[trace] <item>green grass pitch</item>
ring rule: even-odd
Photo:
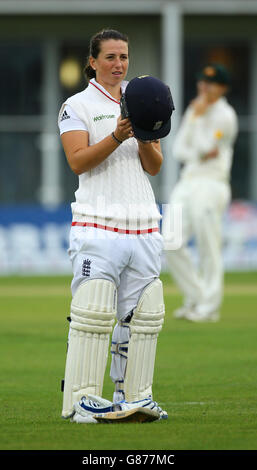
[[[0,450],[128,450],[257,450],[257,273],[225,274],[225,293],[220,322],[213,324],[195,324],[173,318],[172,311],[181,304],[181,296],[168,275],[163,274],[166,311],[165,323],[158,342],[153,392],[154,397],[169,414],[167,421],[142,424],[79,425],[60,418],[62,397],[60,385],[64,372],[68,326],[66,318],[69,314],[70,296],[70,277],[0,277],[1,331],[0,353],[1,369],[0,396],[1,403],[0,426]],[[104,398],[112,399],[113,385],[109,377],[109,364],[104,385]]]

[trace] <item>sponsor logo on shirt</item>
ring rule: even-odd
[[[215,130],[215,138],[220,139],[223,137],[223,132],[221,130],[217,130],[216,132]]]
[[[101,114],[103,115],[96,116],[93,118],[94,122],[101,121],[99,120],[106,119],[110,119],[115,118],[115,115],[114,114],[110,115],[105,115]]]
[[[66,110],[65,109],[62,115],[61,120],[62,121],[70,118],[70,116],[68,114]]]

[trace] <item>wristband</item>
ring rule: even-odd
[[[116,141],[115,142],[119,144],[119,145],[122,144],[122,141],[121,141],[117,138],[116,137],[113,131],[111,134],[112,138]]]

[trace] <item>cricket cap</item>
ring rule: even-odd
[[[224,65],[220,64],[208,64],[203,67],[203,68],[199,73],[197,76],[197,80],[203,80],[208,82],[212,82],[227,85],[229,85],[231,80],[230,81],[230,76],[228,71]]]
[[[171,127],[171,116],[174,109],[174,105],[169,87],[160,80],[154,77],[147,75],[143,75],[132,79],[127,86],[124,94],[128,113],[134,133],[135,137],[143,141],[154,140],[165,137],[169,134]]]

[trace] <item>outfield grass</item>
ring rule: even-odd
[[[64,371],[68,325],[65,317],[69,314],[70,294],[70,277],[12,277],[0,278],[1,335],[0,350],[1,371],[0,394],[1,399],[0,432],[0,450],[98,450],[172,450],[257,450],[257,273],[226,274],[224,302],[221,315],[221,321],[215,324],[194,324],[172,318],[172,311],[181,303],[181,297],[168,275],[163,275],[166,309],[165,323],[159,338],[156,360],[154,388],[154,397],[169,414],[167,421],[142,424],[80,425],[60,419],[62,395],[60,391],[60,384]],[[104,388],[104,396],[111,400],[113,388],[107,371]]]

